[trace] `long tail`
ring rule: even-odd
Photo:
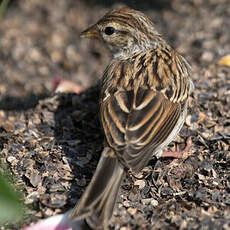
[[[122,178],[123,178],[124,170],[122,166],[118,161],[113,150],[108,147],[106,147],[103,152],[95,172],[93,177],[91,181],[86,190],[77,204],[72,211],[70,215],[70,220],[77,220],[85,218],[89,226],[94,229],[106,229],[109,221],[112,215],[117,196]]]

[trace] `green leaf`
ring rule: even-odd
[[[0,174],[0,224],[1,224],[13,221],[17,219],[20,215],[22,211],[22,207],[20,203],[20,198],[18,194],[11,188],[5,180],[3,176],[3,175]]]
[[[6,9],[9,2],[9,0],[3,0],[0,5],[0,16],[1,18],[3,14]]]

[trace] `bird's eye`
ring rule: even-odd
[[[105,32],[106,35],[111,35],[115,32],[115,28],[113,27],[106,27],[104,32]]]

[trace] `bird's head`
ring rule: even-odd
[[[127,8],[119,8],[111,11],[104,15],[98,22],[81,33],[81,37],[91,37],[100,39],[104,42],[111,52],[113,56],[119,58],[123,58],[131,55],[137,52],[156,46],[162,39],[160,34],[156,30],[153,24],[149,18],[142,13],[138,11]]]

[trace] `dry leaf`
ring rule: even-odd
[[[229,54],[225,56],[220,59],[217,63],[218,65],[223,66],[230,66],[230,54]]]

